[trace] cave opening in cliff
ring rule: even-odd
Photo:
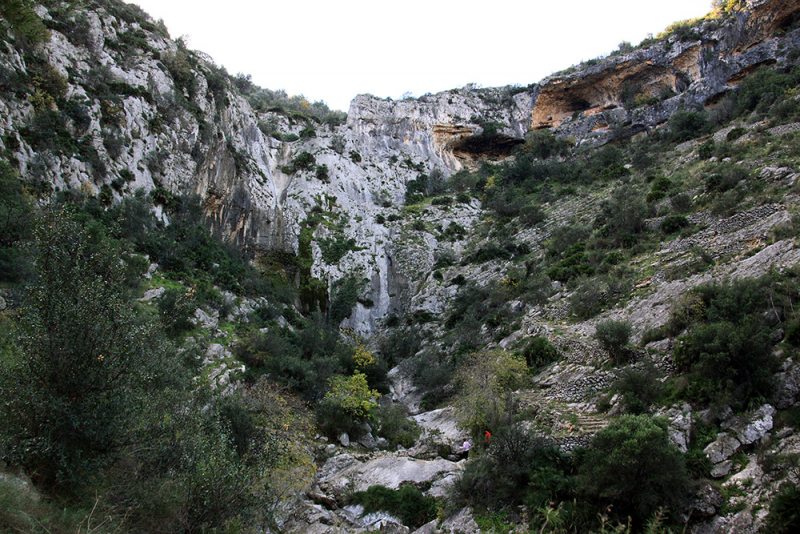
[[[474,160],[479,159],[500,160],[509,157],[512,153],[514,147],[524,143],[523,139],[515,138],[501,134],[494,134],[490,135],[475,135],[459,139],[452,146],[453,153],[457,158]]]

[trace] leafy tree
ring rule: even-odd
[[[32,227],[33,211],[30,199],[17,175],[16,171],[6,161],[0,161],[0,281],[18,281],[24,274],[25,268],[22,259],[24,253],[21,244],[29,235]]]
[[[772,390],[771,375],[775,368],[769,330],[756,316],[737,324],[727,321],[716,322],[695,328],[692,333],[684,337],[674,351],[676,364],[685,371],[691,371],[689,397],[702,402],[718,402],[723,399],[746,407],[747,401],[754,398],[756,403],[770,397]]]
[[[671,117],[669,122],[671,131],[670,139],[674,142],[679,143],[693,139],[707,133],[710,127],[705,114],[701,112],[681,110],[677,112]]]
[[[604,349],[608,351],[616,361],[620,361],[624,353],[624,348],[630,339],[631,331],[631,327],[628,322],[611,320],[608,320],[600,323],[596,326],[595,337]]]
[[[73,487],[98,466],[106,464],[130,437],[136,427],[135,420],[146,412],[147,391],[164,386],[167,369],[154,328],[140,319],[124,293],[125,272],[118,253],[101,233],[92,235],[62,212],[48,212],[35,229],[36,261],[38,279],[27,298],[19,319],[18,351],[15,358],[2,362],[0,417],[4,445],[2,454],[12,461],[25,466],[43,482]]]
[[[370,513],[381,511],[386,511],[397,517],[405,524],[415,528],[419,527],[435,518],[437,514],[436,500],[432,497],[425,497],[420,490],[409,484],[405,484],[395,491],[384,486],[376,485],[372,486],[365,491],[355,493],[352,498],[354,502],[364,506],[365,512]]]
[[[356,373],[350,377],[338,376],[333,377],[330,382],[330,389],[322,402],[337,406],[354,418],[362,420],[367,417],[372,408],[375,406],[375,402],[380,395],[376,390],[369,389],[366,376],[362,373]]]
[[[527,339],[520,352],[524,356],[529,368],[533,370],[538,369],[552,362],[557,361],[560,357],[560,353],[558,349],[544,337],[539,336],[535,336]]]
[[[481,506],[500,509],[511,503],[517,504],[522,502],[537,507],[567,495],[562,491],[567,484],[567,464],[557,448],[521,424],[505,426],[494,433],[490,446],[485,454],[471,460],[453,486],[453,499],[457,504],[467,506]]]
[[[680,322],[678,313],[673,309],[676,323],[700,322],[689,333],[680,339],[680,343],[674,350],[675,361],[679,368],[688,375],[686,395],[693,401],[733,403],[734,409],[743,409],[761,403],[772,395],[772,376],[777,364],[772,352],[771,333],[765,314],[772,306],[765,284],[766,280],[746,280],[728,284],[712,284],[698,287],[694,292],[699,301],[692,308],[691,318]]]
[[[604,505],[612,505],[613,513],[621,518],[630,517],[637,525],[641,525],[661,507],[665,507],[672,513],[679,513],[688,499],[689,478],[682,455],[669,441],[668,431],[666,422],[643,415],[625,416],[597,434],[585,454],[579,470],[579,485],[584,494]]]
[[[648,214],[648,210],[641,198],[633,188],[628,185],[624,185],[617,188],[613,193],[612,198],[601,203],[601,212],[595,220],[595,225],[601,227],[600,232],[601,236],[611,239],[613,245],[630,248],[646,229],[644,221]]]
[[[647,413],[651,405],[658,401],[663,392],[663,384],[658,380],[659,374],[653,363],[647,362],[643,368],[630,367],[623,369],[613,387],[622,397],[621,401],[627,413],[634,414]]]
[[[487,353],[474,354],[470,356],[465,366],[460,369],[457,378],[460,388],[460,392],[455,403],[457,418],[460,426],[470,431],[476,441],[483,432],[489,429],[493,430],[509,423],[513,413],[512,401],[510,393],[521,387],[528,371],[527,365],[523,357],[501,350],[497,350]]]

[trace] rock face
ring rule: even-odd
[[[722,20],[709,20],[686,35],[674,35],[628,54],[597,61],[582,70],[554,75],[542,81],[531,114],[531,129],[558,127],[561,134],[573,136],[580,141],[605,142],[618,136],[627,136],[651,129],[665,122],[678,108],[713,107],[726,92],[761,65],[785,61],[790,49],[796,47],[798,37],[794,32],[786,37],[791,44],[783,50],[786,43],[775,34],[790,25],[792,18],[800,9],[796,2],[778,0],[753,2],[752,11],[742,12]]]
[[[742,445],[747,445],[752,444],[764,437],[773,428],[773,416],[776,410],[768,404],[761,407],[748,417],[734,417],[722,423],[721,427],[728,430],[733,433]]]
[[[408,457],[394,456],[383,453],[363,462],[349,455],[339,455],[328,461],[322,468],[318,478],[319,489],[340,502],[344,502],[347,496],[354,491],[364,491],[374,485],[382,485],[391,489],[398,489],[402,483],[406,483],[429,488],[426,493],[435,496],[442,496],[447,486],[462,468],[459,464],[441,459],[427,461]]]
[[[744,447],[758,442],[764,438],[773,427],[773,416],[775,412],[775,408],[768,404],[761,407],[750,415],[730,417],[722,422],[721,428],[728,431],[718,433],[716,440],[707,446],[704,451],[712,465],[711,474],[713,478],[720,478],[729,474],[734,466],[730,458]]]
[[[708,457],[712,464],[717,464],[726,460],[735,453],[741,445],[741,442],[734,437],[726,433],[720,433],[715,441],[708,445],[704,451]]]
[[[481,89],[469,86],[407,101],[393,101],[362,95],[353,99],[345,125],[314,125],[316,135],[285,142],[287,134],[297,135],[305,125],[276,111],[256,112],[210,59],[173,41],[144,14],[120,18],[114,3],[84,13],[88,26],[83,36],[61,29],[56,20],[78,16],[79,8],[65,15],[56,8],[38,10],[52,28],[52,37],[35,61],[13,47],[0,58],[0,67],[21,76],[35,76],[42,68],[51,69],[66,82],[63,99],[80,107],[86,119],[65,119],[64,128],[87,147],[81,155],[69,149],[49,149],[31,133],[43,109],[6,91],[0,99],[0,123],[7,134],[2,141],[24,175],[49,183],[57,190],[79,190],[113,199],[142,190],[197,195],[216,232],[257,255],[280,252],[311,256],[311,276],[333,293],[333,282],[349,276],[366,281],[356,308],[343,325],[363,333],[371,332],[385,315],[414,309],[436,314],[455,289],[426,279],[438,253],[459,252],[460,243],[448,241],[434,228],[457,224],[468,229],[478,215],[478,206],[461,206],[419,214],[432,224],[424,230],[410,230],[399,214],[408,181],[438,169],[444,177],[479,160],[505,159],[530,129],[555,128],[556,134],[598,144],[659,126],[681,107],[709,106],[759,64],[787,62],[787,54],[800,43],[798,30],[776,37],[790,26],[799,6],[787,0],[762,0],[736,15],[695,28],[688,41],[674,36],[628,54],[608,58],[570,73],[553,76],[527,88]],[[318,178],[312,169],[296,169],[292,162],[304,152],[329,171],[325,179]],[[310,243],[299,239],[313,210],[326,213],[326,223],[311,226]],[[351,243],[343,255],[327,255],[320,244]],[[279,135],[266,135],[268,123]],[[394,215],[399,220],[378,223]]]

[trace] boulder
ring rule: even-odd
[[[332,534],[344,531],[338,526],[343,520],[333,512],[322,507],[322,506],[305,501],[298,501],[293,504],[290,512],[284,516],[276,518],[281,531],[303,534]]]
[[[364,491],[374,485],[381,485],[391,489],[398,489],[403,483],[440,488],[436,483],[461,470],[462,466],[456,463],[441,459],[429,461],[405,457],[399,457],[379,452],[379,456],[364,462],[357,461],[351,456],[346,460],[338,460],[338,456],[328,460],[321,470],[318,481],[321,491],[342,501],[353,491]],[[348,465],[345,469],[332,468],[327,465],[335,461],[339,466]]]
[[[692,529],[692,534],[755,534],[759,531],[754,522],[752,510],[748,508],[732,516],[717,517],[708,523],[704,524],[698,525]]]
[[[321,480],[332,477],[354,465],[360,463],[351,454],[345,453],[331,457],[327,460],[320,469],[317,474],[318,479]]]
[[[336,508],[336,504],[335,500],[328,496],[320,492],[318,488],[315,488],[306,493],[306,496],[310,499],[316,504],[320,505],[329,510],[333,510]]]
[[[405,404],[411,414],[419,413],[422,396],[421,392],[414,386],[412,377],[404,370],[402,366],[397,366],[390,370],[387,375],[390,381],[390,397],[393,402],[397,402]]]
[[[775,398],[777,409],[786,409],[792,407],[800,396],[800,365],[789,357],[783,365],[781,370],[776,376],[777,389]]]
[[[692,508],[693,515],[704,517],[711,517],[716,514],[719,509],[724,505],[725,499],[720,490],[711,484],[706,484],[698,490]]]
[[[714,465],[711,469],[710,473],[713,478],[721,478],[729,474],[733,467],[733,462],[730,460],[726,460]]]
[[[227,349],[223,345],[214,343],[208,346],[205,356],[204,365],[214,361],[216,361],[232,357],[232,353]]]
[[[165,287],[159,287],[157,288],[150,289],[145,292],[143,296],[140,300],[146,302],[148,302],[152,300],[160,297],[165,291]]]
[[[448,407],[420,414],[412,417],[412,418],[425,432],[429,436],[435,436],[438,440],[450,445],[451,447],[456,444],[460,445],[468,434],[459,428],[454,409],[452,407]]]
[[[34,503],[38,503],[41,499],[40,495],[35,488],[30,480],[24,475],[20,476],[16,476],[4,473],[0,473],[0,488],[6,487],[12,490],[16,498]]]
[[[464,508],[457,513],[449,517],[443,521],[439,532],[450,534],[460,533],[463,534],[472,534],[480,532],[479,528],[473,517],[472,512],[470,508]]]
[[[338,436],[338,440],[342,446],[346,447],[350,446],[351,442],[349,436],[347,432],[344,432]]]
[[[425,524],[413,532],[412,534],[436,534],[438,531],[437,524],[438,526],[438,520],[435,519]]]
[[[759,177],[763,180],[768,182],[772,182],[781,180],[795,174],[794,170],[788,167],[763,167],[759,173]]]
[[[726,432],[721,432],[715,441],[708,445],[704,450],[712,464],[718,464],[728,459],[738,450],[741,445],[740,441]]]
[[[210,329],[216,329],[218,325],[218,321],[217,312],[210,314],[199,308],[197,308],[194,313],[194,318],[192,321],[203,328]]]
[[[369,449],[373,449],[378,448],[377,441],[371,433],[367,433],[362,437],[357,442],[364,447]]]
[[[731,418],[722,423],[721,427],[732,432],[742,445],[749,445],[763,438],[773,428],[773,416],[776,410],[773,406],[767,404],[762,406],[749,416],[739,416]]]
[[[689,404],[685,404],[681,407],[676,406],[661,414],[669,420],[669,440],[682,452],[687,452],[692,430],[692,408]]]

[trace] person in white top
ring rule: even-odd
[[[459,456],[463,459],[465,459],[468,457],[470,448],[470,442],[466,439],[465,439],[461,447]]]

